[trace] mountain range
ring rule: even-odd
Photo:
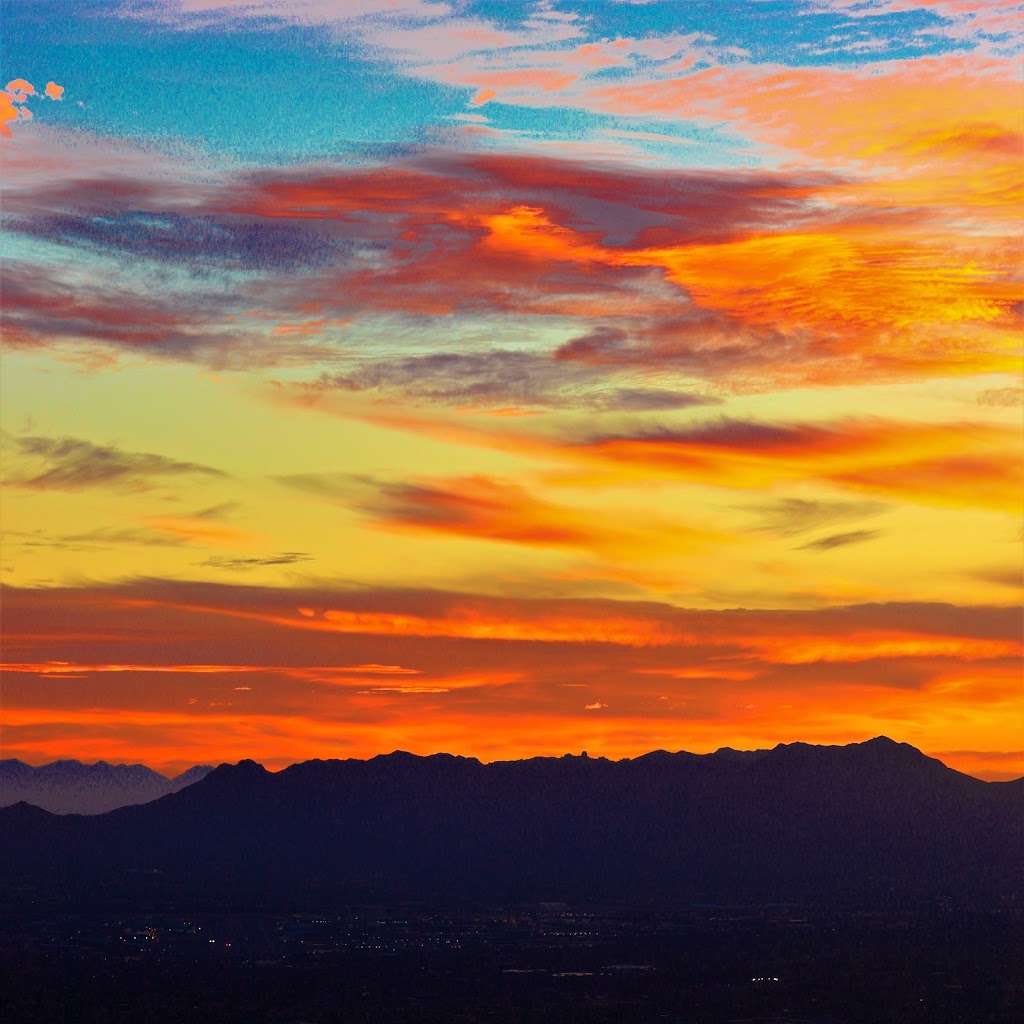
[[[0,808],[23,801],[56,814],[101,814],[120,807],[146,803],[189,786],[213,770],[213,766],[197,765],[174,777],[167,777],[142,764],[111,764],[103,761],[87,764],[77,760],[59,760],[36,768],[16,759],[0,760]]]
[[[986,782],[958,773],[908,745],[881,738],[845,746],[786,745],[743,755],[727,750],[707,755],[658,751],[620,762],[581,755],[490,763],[444,754],[421,757],[399,751],[367,760],[312,760],[272,773],[253,761],[221,765],[196,783],[149,803],[90,817],[53,815],[23,802],[0,811],[0,858],[10,881],[64,886],[67,892],[126,894],[126,885],[177,893],[235,893],[241,898],[284,903],[300,898],[485,900],[798,898],[827,897],[998,899],[1024,893],[1024,782]]]

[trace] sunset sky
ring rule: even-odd
[[[647,751],[851,741],[886,733],[985,779],[1024,776],[1021,589],[1024,441],[1021,272],[1024,6],[1014,0],[726,0],[486,3],[434,0],[3,0],[3,202],[2,523],[2,758],[141,761],[165,770],[252,757],[276,768],[305,758],[448,751],[488,760],[571,751],[623,758]]]

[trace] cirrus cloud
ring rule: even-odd
[[[41,463],[41,468],[8,478],[5,485],[35,490],[77,490],[96,487],[114,487],[143,489],[163,480],[191,476],[222,478],[228,476],[224,471],[202,464],[177,460],[155,453],[126,451],[114,445],[98,445],[83,439],[68,437],[21,436],[10,439],[20,456]]]

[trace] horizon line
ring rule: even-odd
[[[800,740],[779,741],[772,746],[750,747],[746,748],[723,745],[708,751],[656,748],[633,755],[616,758],[582,749],[577,753],[570,751],[552,754],[533,754],[521,757],[500,757],[488,760],[477,756],[438,750],[427,753],[419,753],[400,747],[366,756],[309,757],[270,767],[257,757],[244,757],[234,761],[180,763],[187,766],[177,771],[162,770],[142,761],[123,761],[100,758],[92,762],[71,756],[35,762],[16,757],[0,758],[0,763],[14,761],[36,770],[57,764],[70,763],[89,768],[103,766],[144,768],[170,781],[195,768],[204,767],[213,770],[250,763],[271,774],[277,774],[299,765],[314,762],[367,762],[401,755],[422,760],[440,757],[469,761],[482,765],[505,764],[538,760],[584,759],[619,764],[638,760],[657,754],[676,756],[711,757],[729,750],[740,754],[767,753],[783,748],[798,746],[822,748],[848,748],[883,741],[896,746],[907,747],[924,757],[938,762],[951,771],[987,783],[1013,782],[1023,780],[1024,776],[984,777],[952,767],[943,757],[956,752],[944,751],[932,754],[907,741],[897,740],[885,734],[877,734],[861,740],[829,743]],[[984,753],[999,754],[1003,751],[990,751]],[[266,759],[273,765],[277,758]]]

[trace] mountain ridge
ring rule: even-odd
[[[269,773],[278,774],[304,764],[365,763],[396,758],[417,761],[441,759],[469,762],[481,765],[514,764],[539,761],[554,762],[569,759],[600,761],[616,764],[665,757],[681,757],[697,759],[714,759],[759,760],[778,751],[810,749],[816,750],[879,749],[897,750],[940,765],[950,771],[979,782],[1000,784],[1024,782],[1024,776],[1010,780],[986,780],[952,768],[939,758],[925,753],[908,742],[894,740],[882,734],[868,739],[842,744],[820,744],[801,741],[780,742],[771,747],[748,749],[723,746],[704,754],[681,749],[671,751],[661,748],[622,758],[610,758],[604,755],[576,754],[536,755],[522,758],[485,761],[473,756],[439,751],[428,754],[419,754],[400,748],[363,758],[312,758],[287,765],[279,769],[268,769],[254,758],[245,758],[237,762],[221,762],[216,765],[195,765],[176,775],[168,775],[139,762],[111,762],[101,759],[91,763],[73,758],[64,758],[34,766],[16,758],[0,759],[0,771],[8,765],[37,772],[67,766],[89,769],[94,768],[140,770],[172,782],[183,782],[201,777],[218,768],[248,764],[256,765]]]
[[[88,763],[75,759],[60,759],[35,767],[18,759],[0,759],[0,809],[23,800],[56,814],[101,814],[123,806],[143,804],[193,784],[214,769],[211,765],[196,765],[175,776],[167,776],[139,763],[112,763],[104,760]]]
[[[311,760],[272,773],[253,760],[221,765],[192,785],[148,803],[90,817],[41,815],[22,805],[0,811],[0,856],[14,882],[48,884],[59,878],[67,893],[120,892],[126,878],[143,887],[160,884],[204,898],[214,892],[286,903],[318,891],[333,898],[474,899],[536,898],[675,899],[742,894],[771,899],[847,893],[883,900],[898,894],[995,900],[1007,893],[1024,894],[1024,788],[964,776],[906,744],[878,738],[841,747],[783,743],[755,758],[658,752],[617,761],[581,755],[487,763],[447,754],[423,756],[397,751],[365,760]]]

